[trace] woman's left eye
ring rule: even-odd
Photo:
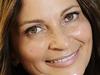
[[[66,23],[76,20],[79,16],[79,12],[73,12],[66,14],[64,17],[64,22]]]

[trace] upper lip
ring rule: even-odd
[[[67,58],[78,52],[79,48],[78,50],[73,52],[73,53],[63,56],[53,59],[47,59],[46,62],[55,61],[60,60],[66,58]]]

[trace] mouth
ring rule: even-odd
[[[77,58],[79,52],[79,48],[78,50],[66,56],[63,56],[55,59],[49,60],[47,60],[45,61],[47,65],[54,67],[55,67],[62,68],[60,67],[64,68],[62,67],[67,67],[72,64],[74,63]]]

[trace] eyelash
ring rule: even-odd
[[[33,25],[35,26],[30,27],[25,30],[25,33],[27,36],[31,36],[38,33],[42,31],[44,29],[42,27],[38,25]]]
[[[69,13],[64,16],[64,23],[68,23],[76,20],[77,19],[78,19],[80,13],[76,11],[74,12]]]

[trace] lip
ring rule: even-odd
[[[67,67],[74,63],[77,58],[79,53],[79,48],[78,50],[66,56],[62,56],[62,57],[56,59],[48,60],[45,61],[47,65],[54,67],[61,68]]]

